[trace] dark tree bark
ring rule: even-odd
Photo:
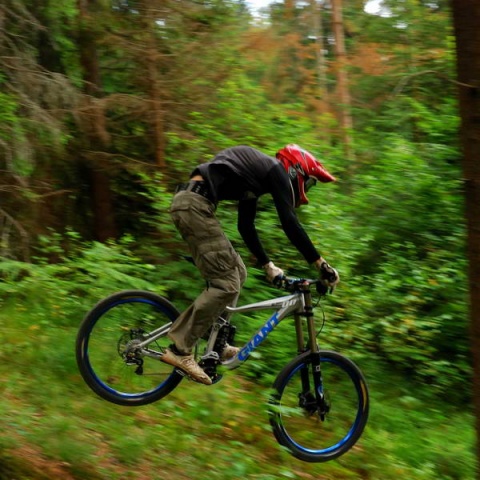
[[[144,17],[146,50],[145,53],[145,69],[146,67],[148,85],[147,90],[149,96],[150,114],[150,120],[152,131],[152,140],[154,147],[154,153],[155,163],[159,168],[161,172],[166,173],[165,150],[166,146],[165,133],[165,126],[164,111],[162,99],[162,90],[160,82],[159,66],[159,59],[161,56],[158,51],[158,45],[156,44],[155,33],[157,8],[151,5],[152,1],[144,1],[142,4],[142,12]]]
[[[78,41],[81,65],[83,70],[84,90],[85,95],[82,110],[82,126],[85,133],[88,145],[84,152],[79,152],[90,173],[94,237],[100,241],[105,241],[110,238],[116,238],[118,234],[115,218],[114,202],[110,177],[102,154],[107,148],[110,142],[110,138],[106,126],[106,120],[103,108],[96,99],[100,97],[102,91],[100,71],[97,52],[95,34],[92,27],[94,20],[89,10],[96,4],[96,0],[79,0],[80,25]]]
[[[335,42],[335,63],[337,86],[337,92],[339,104],[340,125],[343,139],[346,159],[349,163],[347,170],[351,175],[354,159],[353,142],[351,133],[353,129],[353,118],[351,112],[351,101],[347,71],[347,58],[345,46],[344,27],[342,9],[342,0],[331,0],[332,14],[332,26]]]
[[[480,2],[476,0],[451,0],[456,40],[458,81],[459,85],[459,104],[461,120],[460,138],[463,151],[463,171],[465,187],[465,198],[467,231],[467,252],[469,263],[470,319],[474,377],[473,388],[477,436],[477,459],[480,459],[480,27]],[[477,479],[480,479],[480,470],[477,466]]]

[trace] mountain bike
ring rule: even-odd
[[[236,368],[244,363],[285,317],[293,317],[298,355],[281,370],[274,382],[268,405],[269,418],[276,440],[300,460],[311,462],[324,462],[338,457],[353,447],[363,432],[369,414],[369,395],[365,378],[356,364],[338,352],[320,349],[318,341],[325,317],[320,328],[315,324],[313,300],[316,289],[321,296],[325,293],[319,280],[285,277],[280,284],[288,295],[246,305],[227,308],[227,314],[217,319],[208,336],[195,351],[196,359],[215,384],[223,378],[219,370]],[[129,290],[112,294],[95,305],[81,322],[76,341],[76,357],[80,372],[88,386],[102,398],[119,405],[134,406],[144,405],[157,401],[173,391],[184,378],[184,373],[160,360],[170,342],[166,334],[180,313],[169,300],[152,292]],[[232,314],[242,314],[261,310],[275,311],[233,358],[223,362],[219,355],[226,343],[234,344],[235,328],[230,321]]]

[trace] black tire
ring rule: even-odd
[[[317,405],[314,392],[312,369],[312,355],[309,351],[301,354],[284,367],[276,379],[273,386],[274,391],[270,399],[270,422],[277,441],[288,449],[298,459],[309,462],[325,462],[338,457],[348,451],[359,439],[367,422],[369,410],[368,388],[363,375],[357,366],[350,360],[338,353],[330,351],[320,351],[323,392],[330,408],[324,416],[315,411]],[[300,405],[299,395],[305,391],[300,377],[306,373],[312,390],[307,396],[303,395],[303,406]],[[305,396],[311,402],[307,408],[305,405]]]
[[[85,317],[80,326],[76,341],[76,358],[81,375],[89,387],[102,398],[118,405],[135,406],[148,404],[160,399],[168,394],[179,384],[183,377],[170,366],[157,359],[146,356],[141,358],[135,356],[127,359],[125,353],[132,342],[139,341],[144,333],[169,324],[178,317],[179,312],[168,300],[156,294],[145,291],[128,290],[113,294],[100,301]],[[157,352],[169,345],[168,337],[164,336],[148,346]]]

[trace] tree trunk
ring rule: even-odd
[[[80,25],[78,41],[81,65],[83,70],[84,91],[85,95],[82,110],[82,126],[89,144],[82,155],[82,159],[90,172],[91,193],[92,197],[93,229],[95,238],[102,242],[110,238],[116,238],[118,234],[115,219],[113,196],[109,174],[101,154],[108,146],[110,142],[110,136],[107,131],[105,114],[97,99],[102,93],[100,71],[97,53],[95,35],[90,25],[93,20],[89,12],[89,8],[96,3],[95,0],[78,0],[80,19]]]
[[[473,389],[477,436],[477,465],[480,464],[480,27],[480,2],[476,0],[451,0],[453,14],[457,53],[457,66],[459,86],[459,104],[461,120],[460,137],[463,150],[463,170],[465,189],[465,197],[467,232],[467,254],[469,262],[470,320],[471,330],[471,342],[474,376]],[[480,479],[480,468],[477,467],[477,479]]]
[[[326,69],[326,61],[324,52],[325,48],[324,41],[323,18],[323,3],[319,0],[310,0],[310,4],[313,18],[313,28],[316,46],[316,54],[318,82],[318,86],[319,94],[326,106],[328,105],[328,93]]]
[[[162,102],[157,70],[156,51],[153,45],[151,46],[146,57],[149,58],[148,72],[150,83],[149,95],[150,95],[153,137],[153,140],[155,148],[155,163],[164,174],[166,170],[165,151],[164,113],[162,107]]]
[[[155,8],[152,6],[150,1],[144,1],[142,5],[144,20],[146,39],[146,52],[145,57],[148,82],[148,92],[150,103],[150,119],[152,131],[152,139],[154,147],[154,153],[155,163],[162,173],[166,172],[165,153],[166,142],[165,139],[165,127],[163,102],[159,71],[160,67],[159,62],[159,47],[156,41],[156,21],[158,14]]]
[[[348,83],[346,49],[345,51],[344,31],[342,11],[342,0],[331,0],[332,12],[332,25],[335,42],[336,70],[338,99],[339,103],[340,123],[346,158],[349,163],[346,172],[350,172],[353,165],[354,158],[352,137],[351,133],[353,129],[353,121],[351,113],[351,101]]]

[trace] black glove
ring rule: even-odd
[[[337,270],[332,267],[322,258],[321,258],[316,262],[316,266],[319,272],[320,277],[321,285],[325,287],[326,291],[332,292],[340,280],[339,274],[338,274]]]

